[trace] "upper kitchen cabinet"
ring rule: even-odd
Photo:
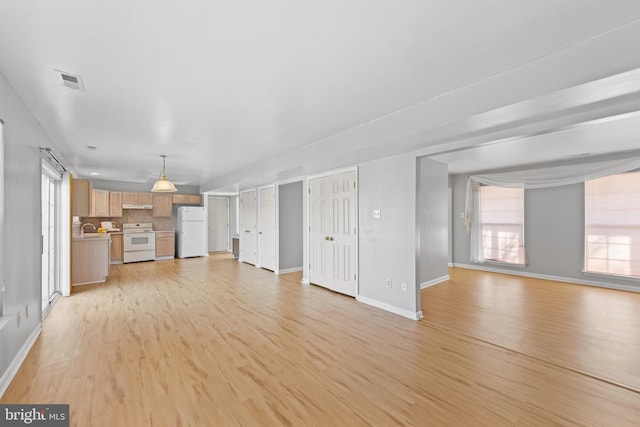
[[[195,194],[173,194],[172,196],[173,204],[182,204],[197,205],[201,205],[202,201],[201,199],[201,195]]]
[[[140,204],[145,205],[152,205],[153,203],[153,194],[151,193],[138,193],[138,200]]]
[[[122,192],[111,191],[109,194],[109,217],[123,217],[122,202]]]
[[[127,205],[147,205],[151,206],[153,203],[153,195],[154,194],[150,193],[123,192],[122,193],[122,204]]]
[[[90,181],[85,179],[73,179],[72,184],[72,216],[86,217],[90,215],[91,205],[91,195],[92,185]]]
[[[92,189],[91,192],[91,207],[89,216],[94,217],[110,217],[110,208],[109,192],[108,190]]]
[[[138,193],[130,192],[122,192],[122,203],[125,204],[137,204],[138,197],[137,196]]]
[[[153,210],[152,217],[172,217],[172,194],[159,194],[155,193],[157,194],[153,194]]]

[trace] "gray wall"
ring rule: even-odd
[[[279,255],[278,270],[283,270],[297,268],[302,268],[303,264],[303,185],[302,181],[278,185],[278,210],[279,232]]]
[[[14,92],[4,77],[0,73],[0,118],[4,123],[4,138],[5,224],[9,225],[5,230],[5,237],[0,244],[4,244],[4,272],[6,290],[3,303],[5,316],[21,313],[21,322],[18,328],[15,316],[0,332],[0,377],[5,373],[9,365],[28,338],[41,324],[41,270],[40,247],[41,221],[41,163],[39,147],[48,146],[56,148],[35,119]],[[25,311],[28,304],[30,309],[28,318]]]
[[[126,182],[122,181],[103,180],[91,178],[86,178],[91,181],[94,188],[98,189],[114,191],[139,192],[150,192],[153,183]],[[198,186],[188,185],[176,185],[179,194],[200,194],[200,190]]]
[[[448,177],[446,164],[425,158],[417,158],[416,226],[417,234],[416,253],[417,283],[422,284],[448,276]]]
[[[485,266],[534,274],[556,276],[562,278],[626,286],[639,286],[636,281],[613,277],[596,276],[583,273],[584,261],[584,184],[577,184],[545,189],[525,190],[525,243],[529,265],[523,268],[484,263]],[[469,237],[465,230],[464,221],[458,216],[464,209],[467,176],[456,175],[452,177],[454,205],[453,209],[454,243],[454,264],[470,264],[469,247]]]
[[[416,250],[415,246],[416,224],[415,220],[416,204],[416,157],[412,153],[373,161],[360,164],[358,171],[359,193],[359,295],[412,313],[420,311],[419,293],[416,278]],[[373,212],[376,208],[381,210],[381,219],[373,219]],[[385,284],[386,279],[392,279],[392,288],[387,288]],[[408,284],[407,292],[403,292],[401,286],[403,282]]]
[[[4,129],[2,120],[0,118],[0,318],[2,318],[4,306],[4,291],[3,289],[5,285],[5,251],[4,247],[5,237],[4,233],[5,223],[5,212],[4,181]],[[0,377],[2,376],[2,372],[0,369]]]

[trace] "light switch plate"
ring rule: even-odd
[[[373,218],[376,219],[380,219],[381,217],[381,210],[377,209],[373,210]]]

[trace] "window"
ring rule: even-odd
[[[640,173],[625,173],[606,177],[585,182],[585,243],[586,251],[585,271],[589,272],[640,277]]]
[[[485,260],[524,265],[526,261],[524,246],[524,188],[507,188],[492,186],[481,186],[480,190],[481,194],[481,211],[483,250]]]

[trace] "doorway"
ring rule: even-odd
[[[41,303],[43,318],[48,312],[52,304],[59,293],[60,287],[60,201],[61,175],[53,168],[43,161],[42,165],[41,192],[42,223],[41,242],[42,287],[41,292]]]
[[[350,296],[357,296],[357,227],[357,187],[355,170],[332,175],[309,179],[309,230],[310,282]]]
[[[229,199],[227,198],[208,196],[208,252],[227,252],[229,249]]]

